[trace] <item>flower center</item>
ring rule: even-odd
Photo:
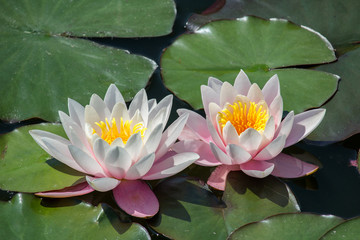
[[[266,126],[266,123],[269,118],[267,111],[267,109],[263,109],[263,105],[252,102],[248,104],[244,103],[240,101],[238,101],[233,104],[227,104],[223,110],[218,114],[218,121],[222,131],[228,121],[234,126],[238,134],[239,135],[247,129],[252,128],[260,132],[263,132]]]
[[[131,130],[131,123],[133,122],[128,120],[124,122],[122,117],[120,124],[120,128],[118,128],[116,122],[115,118],[112,119],[110,124],[107,118],[105,119],[106,123],[102,121],[94,123],[97,125],[101,128],[102,133],[101,138],[110,144],[117,138],[121,138],[124,144],[126,144],[126,143],[130,137],[132,135],[139,132],[141,133],[141,137],[144,137],[144,133],[146,129],[144,127],[142,122],[135,124]]]

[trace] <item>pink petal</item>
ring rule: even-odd
[[[207,119],[207,124],[212,140],[220,149],[224,150],[225,148],[225,146],[222,139],[220,137],[218,132],[215,128],[210,121],[210,120]]]
[[[324,109],[314,109],[295,115],[294,117],[294,121],[292,129],[286,141],[285,147],[291,146],[292,145],[298,142],[307,136],[319,125],[323,118],[325,114],[326,110]]]
[[[280,153],[278,156],[268,162],[275,164],[274,171],[273,169],[272,175],[279,177],[286,178],[296,178],[312,174],[313,173],[318,169],[318,166],[304,162],[294,157],[290,156],[286,154]]]
[[[262,141],[262,137],[260,133],[254,129],[253,128],[249,128],[240,134],[239,139],[239,146],[241,147],[248,152],[253,156],[258,152],[260,145]]]
[[[200,140],[199,136],[190,128],[185,125],[181,133],[178,138],[180,140]]]
[[[210,142],[210,148],[216,159],[223,164],[230,165],[232,164],[232,162],[231,158],[218,147],[214,144],[215,143]]]
[[[209,77],[208,80],[208,86],[212,89],[217,93],[220,94],[221,88],[223,84],[223,82],[222,81],[218,79],[213,77]]]
[[[266,103],[270,106],[273,101],[276,97],[280,95],[280,85],[279,80],[277,74],[276,74],[273,76],[267,81],[262,90]]]
[[[101,119],[109,118],[110,116],[110,111],[107,107],[105,103],[98,95],[94,94],[91,96],[90,103],[90,104],[95,110]]]
[[[272,115],[274,117],[275,127],[276,129],[279,126],[282,118],[283,112],[283,101],[281,96],[280,95],[276,97],[275,98],[269,107],[270,115]]]
[[[122,103],[123,105],[127,105],[126,104],[122,95],[118,89],[115,85],[116,84],[111,84],[108,89],[105,95],[104,100],[106,105],[110,111],[112,111],[114,106],[118,103]]]
[[[214,90],[207,86],[203,85],[201,87],[201,93],[204,110],[206,114],[206,116],[209,116],[209,104],[212,102],[218,105],[220,104],[219,100],[220,100],[219,94],[217,94]]]
[[[283,135],[287,137],[290,133],[293,126],[294,118],[294,112],[292,111],[290,112],[289,112],[283,120],[280,125],[276,131],[276,132],[275,136],[282,135]]]
[[[164,155],[162,159],[156,160],[154,161],[156,161],[150,171],[141,179],[148,180],[160,179],[174,175],[183,170],[190,165],[196,161],[199,157],[199,155],[195,153],[191,152],[184,152],[177,154],[173,155],[173,153],[168,154]]]
[[[202,166],[216,166],[222,164],[222,163],[218,161],[212,153],[209,144],[200,140],[183,140],[185,141],[180,141],[174,144],[172,147],[173,150],[178,153],[187,152],[192,152],[197,153],[200,157],[195,163]]]
[[[115,188],[120,182],[119,180],[112,178],[95,178],[90,176],[86,176],[86,179],[88,183],[91,187],[97,191],[104,192],[109,191]]]
[[[228,121],[223,129],[223,137],[226,145],[231,144],[239,144],[239,135],[238,135],[236,130],[234,126],[232,125],[230,121]]]
[[[232,159],[233,160],[232,163],[235,164],[242,164],[250,160],[252,157],[249,153],[237,145],[231,144],[226,147],[226,150],[228,154]]]
[[[229,83],[228,82],[224,82],[221,88],[220,97],[220,107],[224,107],[226,103],[232,104],[234,102],[236,95],[237,95],[235,90],[233,86]]]
[[[142,177],[150,170],[153,165],[155,157],[155,153],[152,153],[148,155],[139,160],[129,168],[129,169],[126,173],[125,179],[130,180],[134,180],[138,179]]]
[[[253,84],[252,84],[247,95],[247,97],[248,97],[250,101],[257,103],[261,101],[262,100],[264,100],[264,97],[262,92],[258,85],[255,83]]]
[[[177,112],[180,115],[187,114],[189,115],[188,119],[186,123],[186,126],[194,132],[194,134],[198,136],[198,139],[200,139],[207,142],[211,139],[211,136],[209,131],[207,127],[206,120],[199,114],[193,111],[192,111],[185,109],[178,109]]]
[[[137,217],[144,218],[151,217],[155,215],[159,210],[159,203],[156,197],[150,188],[145,182],[140,180],[130,181],[125,180],[120,183],[114,190],[113,188],[113,193],[115,200],[120,208],[130,215]]]
[[[69,98],[68,101],[68,106],[70,118],[74,121],[83,129],[85,129],[85,118],[84,120],[85,112],[85,108],[75,100]]]
[[[227,175],[231,172],[229,171],[236,171],[240,170],[240,169],[239,165],[231,165],[233,166],[227,165],[220,165],[212,172],[207,182],[208,185],[216,189],[223,191],[225,190],[226,182]]]
[[[129,108],[129,114],[131,119],[135,114],[136,110],[140,110],[140,114],[144,121],[145,125],[147,125],[148,117],[148,105],[147,100],[148,102],[147,95],[144,89],[141,89],[135,96],[131,102]]]
[[[243,70],[241,70],[239,74],[237,76],[234,82],[234,88],[236,89],[237,93],[245,96],[247,95],[249,90],[251,86],[251,83],[249,79]]]
[[[57,198],[63,198],[77,196],[84,195],[94,191],[94,189],[86,182],[82,182],[82,183],[72,186],[64,188],[60,190],[58,190],[42,192],[35,193],[35,195],[42,197]]]
[[[279,154],[283,149],[285,144],[286,138],[286,136],[282,135],[280,136],[279,136],[275,139],[258,153],[254,158],[254,160],[259,160],[263,161],[264,160],[268,160],[273,158]]]
[[[268,143],[274,139],[275,131],[275,125],[274,118],[271,116],[268,120],[266,124],[266,126],[262,135],[263,135],[262,144],[261,142],[260,148],[262,148],[268,144]]]
[[[114,177],[118,179],[122,179],[126,174],[132,163],[132,161],[131,157],[124,148],[117,146],[111,146],[111,147],[107,152],[105,156],[105,164],[107,169],[111,174]]]
[[[263,178],[271,174],[274,168],[274,164],[267,161],[250,161],[240,165],[241,170],[246,174],[253,177],[259,178]]]

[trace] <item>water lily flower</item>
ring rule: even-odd
[[[63,189],[37,193],[38,196],[59,198],[83,195],[95,190],[103,192],[112,190],[114,198],[120,208],[129,214],[136,217],[149,217],[155,215],[159,209],[159,202],[149,186],[144,180],[160,179],[171,176],[181,171],[194,162],[199,157],[196,153],[188,152],[177,153],[169,149],[177,139],[183,128],[188,118],[187,114],[182,115],[164,131],[165,126],[168,120],[172,104],[172,95],[167,96],[158,103],[154,99],[148,100],[144,89],[138,92],[132,101],[128,110],[122,95],[113,83],[107,90],[104,100],[94,93],[90,100],[90,104],[84,107],[72,99],[68,99],[69,116],[63,112],[59,112],[60,120],[69,140],[45,131],[35,130],[29,132],[40,146],[53,157],[72,168],[86,175],[86,181]]]
[[[231,171],[242,171],[251,177],[262,178],[271,174],[275,176],[287,178],[295,178],[310,174],[317,170],[317,166],[301,161],[294,157],[281,153],[283,149],[296,143],[303,139],[317,127],[325,115],[325,109],[314,109],[295,115],[292,110],[282,121],[283,109],[283,102],[280,92],[279,80],[277,75],[272,76],[261,90],[257,84],[251,84],[246,74],[241,70],[233,85],[210,77],[207,86],[201,86],[202,98],[206,119],[194,112],[184,109],[177,110],[180,116],[188,114],[189,118],[183,131],[179,137],[180,141],[173,146],[173,150],[177,152],[189,151],[198,153],[200,157],[195,163],[204,166],[217,166],[208,180],[208,185],[224,191],[227,174]]]

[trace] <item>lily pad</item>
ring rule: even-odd
[[[211,76],[233,83],[240,69],[244,70],[252,82],[257,82],[261,87],[273,74],[278,74],[280,81],[285,110],[292,110],[299,112],[312,107],[317,107],[324,103],[335,92],[337,87],[338,77],[332,74],[313,70],[292,68],[292,66],[326,63],[336,60],[331,44],[319,34],[284,20],[274,20],[268,21],[253,17],[245,17],[240,19],[215,21],[205,25],[193,33],[180,36],[164,53],[161,60],[162,72],[165,85],[179,97],[190,103],[195,108],[202,108],[200,85],[207,84],[207,80]]]
[[[41,199],[28,194],[18,194],[9,202],[0,202],[0,235],[6,239],[37,239],[41,240],[50,239],[124,239],[151,239],[146,230],[141,225],[134,223],[125,223],[121,222],[113,210],[105,204],[104,205],[95,207],[81,202],[69,199],[54,200],[55,204],[50,207],[43,206]]]
[[[285,185],[275,178],[271,177],[263,179],[255,179],[247,176],[240,172],[230,173],[222,201],[204,185],[197,181],[180,177],[168,179],[156,186],[154,190],[160,202],[160,214],[150,222],[151,226],[157,231],[174,239],[182,239],[185,234],[188,240],[196,239],[225,239],[235,229],[250,222],[260,220],[267,216],[284,212],[294,212],[298,211],[298,206],[294,197],[290,190]]]
[[[227,0],[224,6],[218,11],[213,14],[207,15],[194,15],[188,20],[188,29],[195,29],[200,26],[209,21],[217,19],[232,18],[238,18],[247,15],[252,15],[264,18],[281,18],[286,19],[298,24],[310,27],[323,35],[337,48],[338,46],[355,42],[360,41],[360,30],[357,25],[360,21],[360,16],[357,11],[360,7],[360,2],[356,0],[319,0],[315,1],[311,0],[296,1],[276,0],[269,0],[265,1],[259,0]]]
[[[324,240],[335,240],[339,239],[348,240],[356,239],[359,237],[360,233],[360,217],[356,217],[358,218],[351,219],[344,222],[335,227],[329,231],[322,237],[319,239]]]
[[[19,128],[9,133],[0,136],[0,149],[1,153],[0,158],[0,189],[22,192],[36,192],[60,189],[71,185],[82,180],[84,174],[74,170],[48,155],[33,139],[28,132],[32,129],[36,129],[48,131],[61,136],[66,136],[61,125],[55,124],[37,124]]]
[[[140,89],[144,87],[157,66],[155,62],[145,57],[130,54],[126,51],[103,46],[78,37],[100,37],[104,36],[121,37],[136,37],[164,35],[170,32],[175,16],[175,9],[173,0],[149,2],[145,0],[128,1],[124,0],[112,0],[106,3],[94,0],[86,1],[45,1],[41,0],[8,2],[2,0],[0,12],[0,59],[0,94],[3,98],[0,102],[0,118],[11,121],[37,117],[50,121],[59,120],[57,112],[61,110],[65,111],[68,97],[76,100],[83,104],[87,104],[92,93],[103,95],[110,84],[115,83],[123,94],[126,100],[130,100]],[[140,14],[139,8],[143,9]]]
[[[307,137],[311,140],[322,141],[341,141],[357,133],[360,133],[360,98],[358,90],[360,87],[360,71],[357,64],[360,62],[360,48],[349,52],[339,58],[337,62],[326,65],[320,66],[316,69],[332,72],[341,76],[341,80],[339,84],[339,89],[336,95],[327,103],[323,106],[327,111],[324,119],[318,127]]]
[[[227,239],[231,240],[262,239],[267,239],[271,240],[280,239],[291,239],[295,240],[308,239],[318,239],[326,232],[343,221],[341,218],[330,215],[319,215],[304,213],[299,213],[295,214],[282,214],[270,217],[259,222],[249,224],[238,229]]]

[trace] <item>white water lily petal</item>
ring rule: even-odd
[[[85,118],[84,120],[85,112],[85,108],[75,100],[69,98],[68,101],[68,106],[70,118],[74,121],[83,129],[85,129]]]
[[[120,103],[126,106],[126,104],[122,95],[118,89],[115,85],[116,84],[111,84],[108,89],[105,95],[104,100],[104,101],[106,105],[110,111],[113,111],[113,106],[114,108],[115,104]]]
[[[268,160],[273,158],[277,156],[283,149],[285,144],[286,138],[286,136],[282,135],[280,135],[258,153],[254,158],[254,160]]]
[[[175,142],[183,129],[188,119],[189,114],[183,114],[168,127],[162,135],[160,142],[156,151],[156,154],[157,158],[161,158],[169,149],[171,145]]]
[[[205,113],[208,117],[209,115],[209,105],[210,103],[214,103],[217,105],[219,105],[220,104],[219,99],[219,97],[214,90],[207,86],[202,85],[201,88],[201,92],[202,100],[204,108]]]
[[[90,105],[86,105],[85,108],[85,122],[92,128],[101,136],[101,128],[94,123],[102,121],[105,119],[100,119],[100,118],[98,114],[94,108]],[[85,126],[87,131],[92,130],[87,126]],[[88,134],[87,135],[88,137]]]
[[[100,165],[94,158],[90,156],[79,148],[73,145],[69,145],[68,147],[71,154],[71,155],[76,162],[87,174],[92,175],[98,177],[104,177],[107,175],[106,174]]]
[[[110,191],[120,184],[120,181],[116,179],[112,178],[95,178],[90,176],[86,176],[86,179],[88,183],[91,187],[97,191],[102,192]]]
[[[235,90],[233,86],[229,83],[228,82],[224,82],[221,88],[220,97],[220,107],[224,107],[226,103],[230,103],[230,104],[234,102],[236,95],[237,95]]]
[[[278,76],[276,74],[273,76],[267,81],[262,90],[264,97],[264,98],[268,105],[272,105],[271,104],[276,97],[280,96],[280,85]]]
[[[118,126],[120,126],[121,121],[121,117],[125,123],[125,121],[127,121],[131,120],[130,119],[127,108],[125,104],[119,102],[114,105],[113,108],[110,119],[108,120],[111,120],[115,118],[117,125]]]
[[[139,155],[141,151],[143,146],[143,142],[141,137],[141,133],[139,131],[138,133],[131,135],[126,144],[125,147],[124,147],[129,154],[133,162],[137,161]]]
[[[249,128],[240,134],[239,139],[239,146],[246,150],[247,151],[253,156],[256,154],[259,149],[260,145],[262,141],[262,137],[260,133],[254,129],[253,128]]]
[[[130,167],[132,163],[132,160],[130,156],[124,148],[116,146],[111,146],[111,147],[108,151],[105,156],[105,166],[112,176],[118,179],[121,179],[125,177],[126,173]]]
[[[96,158],[102,166],[102,167],[106,167],[103,165],[105,160],[105,156],[107,152],[110,148],[110,145],[104,140],[100,138],[98,138],[94,141],[93,146],[93,151]]]
[[[232,158],[233,162],[233,164],[242,164],[250,160],[252,157],[247,151],[238,146],[234,144],[229,144],[226,148],[227,154]]]
[[[249,90],[251,86],[250,80],[249,79],[243,70],[241,70],[239,74],[237,76],[234,82],[234,87],[237,93],[242,95],[247,96]]]
[[[265,99],[264,98],[264,97],[261,90],[257,84],[255,83],[253,84],[252,84],[248,92],[247,97],[248,97],[250,101],[257,103]]]
[[[286,141],[285,147],[290,146],[298,142],[303,139],[311,133],[320,123],[325,115],[326,110],[324,109],[314,109],[296,115],[294,116],[294,120],[292,129]]]
[[[183,170],[194,162],[199,158],[199,155],[195,153],[189,152],[182,152],[184,153],[176,154],[174,155],[159,161],[160,162],[156,162],[150,170],[142,179],[147,180],[152,180],[165,178],[174,175]]]
[[[93,94],[91,97],[90,102],[90,104],[95,110],[101,119],[109,118],[110,116],[110,111],[107,107],[105,103],[97,94]]]
[[[231,165],[232,163],[232,161],[230,157],[214,144],[215,143],[210,142],[210,148],[216,159],[220,162],[227,165]]]
[[[166,118],[167,110],[166,108],[161,108],[159,112],[158,111],[154,118],[150,118],[149,121],[148,125],[146,126],[147,130],[145,131],[144,138],[144,142],[147,141],[148,138],[151,133],[155,127],[156,127],[160,124],[162,124],[164,129],[165,125],[163,124],[165,123],[164,119]]]
[[[146,93],[144,89],[141,89],[135,96],[133,100],[131,102],[129,108],[129,114],[131,119],[135,114],[138,110],[139,111],[145,125],[147,125],[148,119],[148,105],[147,101],[148,101]]]
[[[212,89],[218,94],[220,94],[222,85],[223,85],[223,82],[218,79],[213,77],[209,77],[208,80],[208,86]]]
[[[140,178],[144,176],[150,169],[153,165],[155,158],[155,153],[152,153],[147,155],[142,158],[129,168],[129,169],[126,174],[125,179],[131,180],[135,180]]]
[[[29,133],[31,135],[38,145],[40,145],[44,150],[48,152],[49,150],[43,141],[43,138],[48,138],[57,141],[66,146],[71,144],[71,142],[69,140],[55,134],[48,132],[40,130],[36,130],[36,129],[34,130],[30,130]]]
[[[173,95],[168,95],[164,98],[153,108],[150,110],[149,108],[149,113],[148,126],[151,125],[156,125],[159,123],[154,123],[152,122],[156,117],[160,111],[164,112],[161,114],[162,118],[161,117],[163,123],[167,123],[171,111],[173,100]]]
[[[293,126],[294,118],[294,112],[292,111],[288,113],[281,123],[276,132],[275,136],[282,135],[283,135],[287,137],[290,133]]]
[[[281,122],[283,113],[283,101],[281,96],[280,95],[276,97],[275,98],[269,107],[270,114],[274,117],[275,127],[278,128]]]
[[[163,126],[161,123],[156,127],[155,127],[147,139],[144,138],[144,142],[145,142],[143,149],[140,154],[140,157],[142,157],[150,153],[155,152],[158,147],[161,140],[162,134]]]
[[[120,138],[116,138],[111,144],[111,146],[116,146],[123,147],[124,149],[125,145],[122,139]]]
[[[232,125],[230,121],[228,121],[223,129],[223,137],[226,145],[227,144],[239,144],[239,135],[238,135],[236,130],[234,126]]]
[[[148,101],[148,107],[149,115],[153,109],[157,106],[157,102],[156,99],[151,99],[149,100]]]

